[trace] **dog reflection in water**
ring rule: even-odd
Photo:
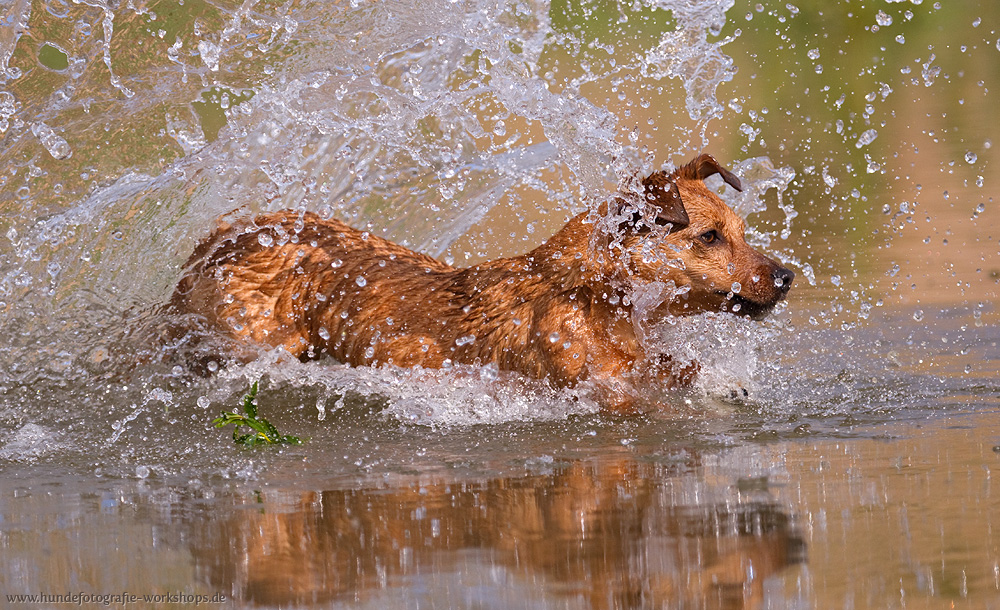
[[[641,195],[623,192],[592,214],[579,214],[542,245],[525,254],[459,269],[371,234],[307,212],[282,211],[220,226],[192,255],[171,301],[175,311],[202,315],[209,324],[242,341],[284,349],[302,359],[328,355],[350,365],[440,368],[453,363],[493,366],[565,386],[591,381],[604,408],[625,412],[635,407],[628,379],[655,376],[668,387],[691,382],[698,364],[679,365],[671,359],[669,346],[646,346],[635,326],[634,298],[645,286],[669,286],[674,294],[651,312],[643,312],[644,320],[725,310],[756,319],[763,317],[788,293],[794,274],[746,244],[744,221],[702,182],[715,173],[735,189],[742,189],[739,179],[706,154],[672,172],[654,172],[642,181]]]
[[[219,587],[231,587],[236,598],[274,607],[366,602],[372,607],[391,607],[393,599],[435,599],[441,607],[469,606],[469,591],[480,585],[491,597],[485,607],[690,608],[725,610],[760,608],[765,600],[764,582],[784,569],[805,560],[805,544],[790,514],[761,491],[758,501],[676,505],[678,485],[692,483],[699,466],[696,451],[686,461],[667,465],[625,458],[575,462],[552,473],[459,482],[422,475],[365,489],[342,489],[294,494],[283,491],[256,496],[260,510],[242,510],[223,523],[209,522],[191,536],[194,555],[207,566],[206,576]]]

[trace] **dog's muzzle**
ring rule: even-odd
[[[775,286],[781,291],[783,295],[788,292],[794,279],[795,275],[792,271],[786,268],[780,267],[771,272],[772,278]]]

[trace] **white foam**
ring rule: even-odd
[[[760,377],[769,343],[779,331],[780,323],[772,320],[760,322],[724,313],[708,313],[695,316],[670,318],[649,328],[648,346],[651,350],[670,355],[679,366],[697,363],[699,368],[694,388],[706,395],[725,399],[735,395],[756,394],[762,381]]]
[[[560,420],[575,414],[589,414],[598,411],[598,406],[583,390],[555,389],[545,382],[525,378],[520,375],[496,371],[494,367],[457,365],[447,369],[406,369],[387,365],[382,367],[352,367],[327,360],[302,363],[278,348],[264,354],[257,360],[246,365],[231,367],[220,374],[227,386],[248,384],[266,375],[271,383],[299,388],[313,388],[334,395],[354,393],[373,400],[385,400],[388,404],[382,414],[405,422],[436,426],[493,424],[516,421],[537,421]],[[323,417],[329,409],[343,406],[343,401],[339,400],[332,405],[324,403]]]
[[[63,446],[56,433],[49,428],[32,423],[28,423],[16,430],[0,448],[0,459],[19,461],[30,461],[55,451]]]
[[[251,363],[231,367],[220,373],[221,383],[212,399],[223,401],[232,393],[265,376],[271,384],[315,390],[339,397],[349,393],[388,403],[381,414],[403,422],[435,426],[458,426],[512,422],[563,420],[570,416],[593,414],[600,410],[592,384],[584,383],[569,389],[558,389],[543,381],[529,379],[519,374],[499,371],[493,366],[456,365],[446,369],[406,369],[392,366],[372,367],[352,367],[327,360],[302,363],[281,349],[270,350]],[[699,369],[693,390],[707,397],[725,400],[755,394],[765,381],[760,378],[769,344],[780,332],[781,322],[757,322],[724,313],[710,313],[647,324],[644,343],[651,354],[667,354],[681,367],[697,362]],[[622,383],[624,391],[634,393],[641,409],[676,410],[687,390],[678,390],[638,372]],[[339,398],[332,404],[324,400],[320,418],[345,405]]]

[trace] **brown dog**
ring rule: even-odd
[[[196,313],[234,337],[265,346],[281,346],[300,359],[328,355],[351,365],[441,368],[452,363],[492,365],[564,386],[591,379],[613,391],[601,398],[607,409],[624,410],[632,405],[628,396],[621,396],[619,380],[648,366],[669,385],[690,381],[698,366],[671,367],[669,356],[650,357],[633,312],[636,292],[651,285],[671,287],[674,296],[652,311],[652,318],[726,310],[760,319],[787,295],[794,273],[751,248],[744,239],[745,222],[704,185],[703,179],[718,172],[730,186],[741,190],[740,180],[706,154],[671,173],[655,172],[642,181],[645,198],[625,194],[600,208],[601,218],[580,214],[542,245],[526,254],[459,269],[337,221],[292,211],[263,214],[239,226],[221,225],[194,253],[171,301],[176,310]],[[618,212],[613,223],[602,223],[610,204]]]

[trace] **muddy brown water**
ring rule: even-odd
[[[991,478],[1000,461],[1000,236],[995,171],[1000,54],[1000,8],[990,2],[736,2],[697,0],[619,4],[452,3],[186,2],[78,3],[19,0],[0,9],[0,607],[122,606],[163,607],[508,608],[1000,608],[1000,505]],[[746,197],[723,193],[749,219],[751,241],[798,274],[786,305],[761,324],[714,314],[657,328],[658,338],[704,365],[697,387],[660,394],[660,409],[630,418],[599,414],[584,392],[562,392],[483,367],[421,372],[348,369],[328,361],[299,363],[273,353],[199,377],[190,364],[213,352],[155,309],[168,298],[190,252],[223,213],[300,208],[333,215],[457,264],[526,251],[612,188],[627,171],[683,161],[709,151],[742,176]],[[260,411],[283,431],[305,438],[301,446],[244,450],[210,422],[260,380]]]

